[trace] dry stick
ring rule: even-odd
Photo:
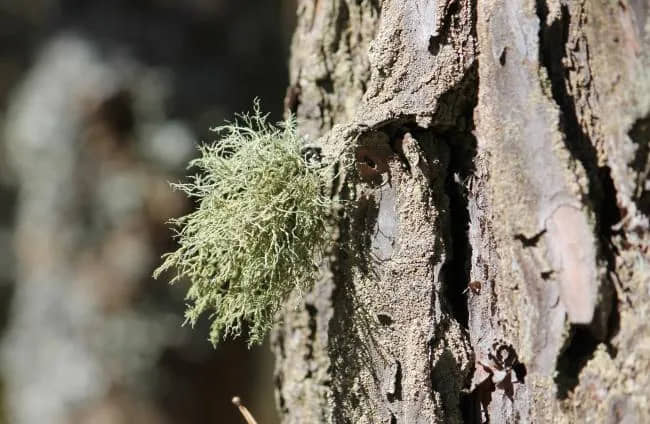
[[[241,404],[241,399],[237,396],[236,396],[232,398],[232,403],[236,406],[237,406],[240,412],[243,416],[247,423],[248,424],[258,424],[257,422],[247,408]]]

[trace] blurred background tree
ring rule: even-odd
[[[1,0],[0,9],[0,251],[0,423],[120,423],[241,422],[230,398],[239,395],[262,423],[275,423],[271,377],[272,365],[267,346],[247,350],[244,340],[224,342],[216,352],[206,340],[208,330],[181,327],[185,287],[170,287],[149,277],[162,252],[174,248],[166,220],[187,211],[192,205],[166,185],[184,176],[186,162],[197,154],[195,143],[213,140],[208,128],[250,107],[252,98],[258,95],[273,120],[280,120],[287,79],[286,61],[295,12],[295,2],[197,0],[181,2],[166,0],[111,0],[31,0],[20,2]]]

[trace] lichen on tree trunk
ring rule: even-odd
[[[650,328],[645,324],[650,304],[648,211],[650,115],[650,33],[647,16],[650,5],[641,1],[464,1],[334,1],[300,0],[286,107],[298,115],[299,131],[321,143],[326,154],[352,145],[354,164],[337,189],[354,207],[342,215],[338,245],[324,267],[323,277],[298,308],[287,308],[273,338],[278,403],[284,422],[576,422],[647,422],[650,418]]]

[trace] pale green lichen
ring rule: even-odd
[[[302,144],[292,118],[277,125],[269,124],[256,101],[253,115],[241,115],[233,122],[214,129],[220,138],[213,144],[200,147],[201,157],[192,161],[189,166],[200,170],[189,183],[173,185],[198,201],[198,207],[194,212],[172,221],[177,229],[178,250],[163,255],[164,262],[154,273],[155,278],[168,269],[176,271],[172,282],[181,279],[189,280],[187,322],[194,325],[203,313],[209,313],[211,321],[210,341],[216,345],[221,338],[240,335],[247,324],[250,344],[260,343],[273,324],[275,315],[284,305],[292,290],[305,291],[311,287],[317,274],[319,258],[331,239],[328,228],[333,202],[326,194],[327,170],[319,164],[309,163],[302,153]]]

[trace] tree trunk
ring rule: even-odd
[[[650,422],[650,285],[648,217],[650,213],[648,144],[650,134],[650,4],[647,0],[609,1],[504,0],[484,3],[476,0],[401,1],[303,0],[298,3],[298,21],[293,43],[287,108],[297,114],[301,133],[318,139],[327,153],[352,145],[354,164],[335,188],[355,206],[342,215],[338,247],[329,260],[323,277],[298,308],[288,308],[273,337],[278,405],[285,423],[337,422],[363,423]]]

